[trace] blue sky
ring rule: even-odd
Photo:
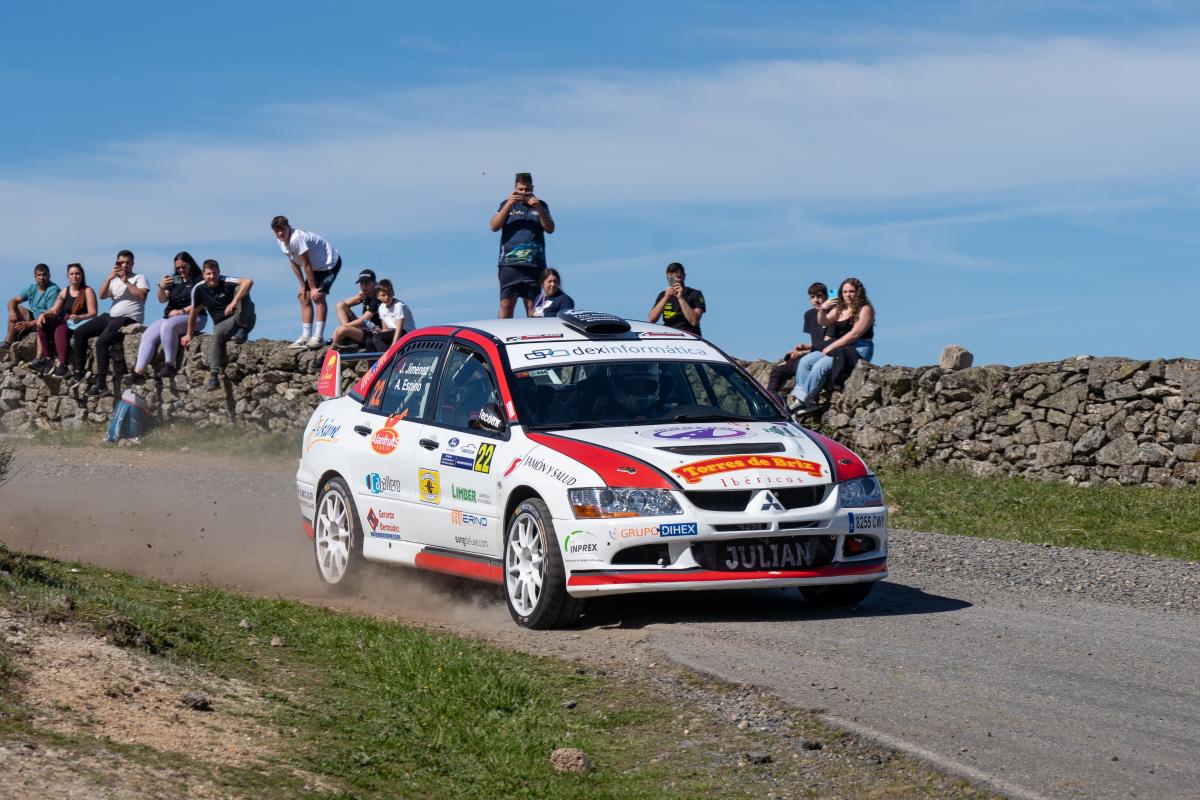
[[[1200,358],[1193,304],[1200,294],[1195,259],[1200,237],[1200,7],[1183,2],[976,2],[952,3],[486,3],[92,4],[9,4],[0,15],[9,38],[0,57],[0,280],[14,295],[42,260],[61,278],[66,262],[81,260],[97,280],[124,246],[151,277],[165,273],[176,250],[219,259],[227,273],[254,277],[260,336],[294,339],[298,326],[294,280],[267,227],[277,212],[333,241],[347,262],[334,297],[352,294],[355,270],[368,265],[392,279],[422,325],[494,315],[497,236],[486,225],[517,171],[531,170],[558,223],[547,250],[578,305],[642,318],[662,286],[665,264],[680,260],[708,300],[705,336],[739,357],[776,357],[797,340],[808,283],[860,276],[877,308],[876,362],[933,364],[946,343],[966,345],[981,363],[1022,363],[1084,354]]]

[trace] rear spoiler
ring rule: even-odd
[[[335,398],[341,395],[341,362],[374,361],[382,357],[385,353],[379,352],[341,353],[331,347],[327,352],[320,371],[317,386],[317,391],[320,396],[326,398]]]

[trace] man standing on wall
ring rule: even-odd
[[[540,290],[540,277],[546,267],[545,234],[554,233],[555,225],[547,204],[533,194],[533,181],[530,173],[516,173],[513,193],[502,202],[490,222],[492,232],[500,231],[499,272],[500,296],[499,318],[512,318],[517,298],[523,299],[527,316],[532,316],[533,304]]]
[[[300,285],[297,295],[301,307],[302,327],[301,336],[288,346],[292,349],[319,349],[323,343],[323,333],[327,312],[326,297],[341,267],[341,258],[337,250],[326,240],[317,234],[292,227],[284,215],[273,217],[271,227]],[[316,321],[314,326],[314,309]]]
[[[667,288],[659,294],[648,316],[648,321],[652,323],[657,322],[661,315],[663,325],[691,333],[697,336],[701,335],[700,320],[706,309],[704,296],[700,290],[685,286],[686,273],[681,263],[673,262],[666,267]]]

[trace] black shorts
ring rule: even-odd
[[[313,276],[318,290],[325,293],[328,293],[337,277],[342,265],[342,261],[340,257],[332,268],[328,270],[320,271],[314,270]]]
[[[544,268],[539,266],[525,266],[501,265],[499,269],[500,299],[517,298],[517,297],[531,301],[535,300],[540,291],[539,281]]]

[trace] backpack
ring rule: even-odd
[[[130,388],[122,393],[120,400],[116,403],[105,441],[111,443],[116,443],[122,438],[128,438],[136,440],[142,433],[145,421],[147,406],[145,400]]]

